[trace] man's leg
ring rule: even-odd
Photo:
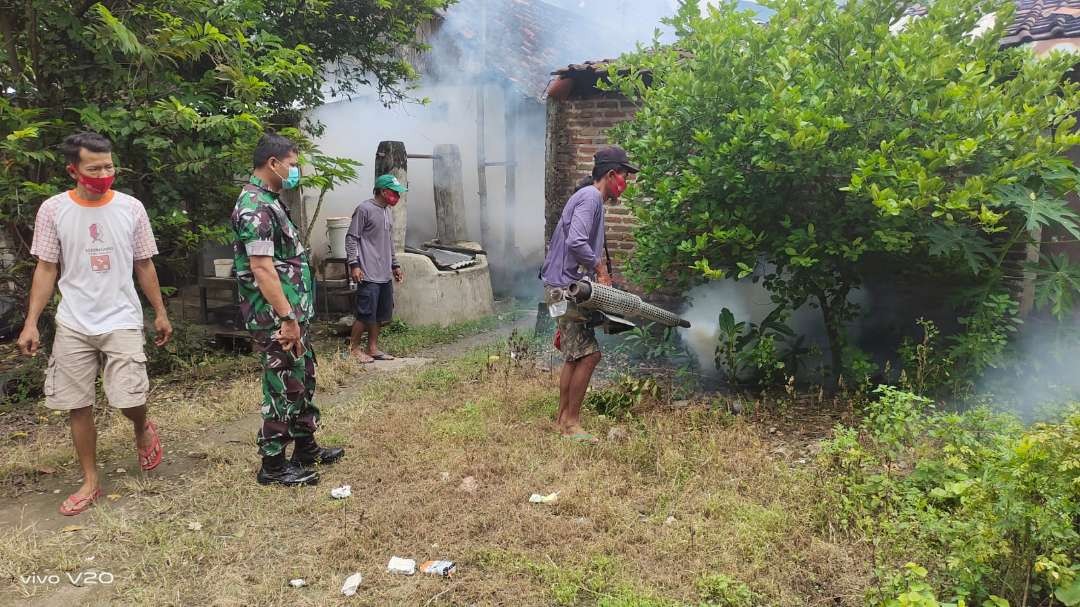
[[[564,418],[564,434],[571,434],[583,432],[580,422],[580,413],[586,393],[594,371],[601,358],[601,354],[598,350],[576,361],[569,383],[568,403]]]
[[[308,337],[308,327],[304,326],[302,330],[302,339],[305,349],[304,356],[299,359],[293,369],[294,376],[301,380],[304,386],[303,398],[296,415],[292,419],[289,430],[290,434],[294,441],[294,448],[292,462],[298,465],[307,467],[318,463],[327,464],[335,462],[344,455],[344,448],[325,448],[318,445],[314,435],[318,429],[320,413],[314,402],[317,379],[317,358]]]
[[[350,349],[353,354],[361,353],[362,347],[361,341],[365,330],[364,324],[358,320],[354,320],[351,330],[350,339]]]
[[[83,483],[74,495],[80,497],[90,496],[99,486],[98,470],[96,466],[96,430],[93,409],[96,394],[95,386],[100,366],[100,354],[93,338],[71,330],[58,323],[44,383],[45,403],[49,409],[68,411],[72,438],[83,474]]]
[[[119,409],[133,423],[133,429],[141,464],[143,451],[149,449],[153,443],[152,433],[147,432],[147,410],[146,401],[149,390],[149,381],[146,368],[146,358],[144,348],[145,336],[142,330],[134,329],[120,329],[97,337],[100,348],[105,357],[103,380],[106,395],[111,406]],[[151,461],[160,461],[156,454],[149,454]]]
[[[559,393],[559,406],[557,411],[555,425],[560,432],[564,431],[566,413],[570,400],[570,388],[575,369],[577,365],[575,361],[565,361],[560,374]]]
[[[377,300],[377,285],[369,282],[362,282],[357,285],[356,302],[354,313],[356,319],[353,326],[353,333],[352,346],[354,355],[358,358],[361,363],[370,363],[375,360],[370,356],[373,341],[377,339],[377,326],[376,318]],[[368,347],[365,352],[361,345],[361,339],[365,331],[368,335]],[[376,332],[372,333],[372,326]]]
[[[255,335],[256,346],[261,354],[263,371],[262,376],[263,399],[262,410],[263,423],[258,436],[259,451],[262,457],[262,465],[256,479],[262,484],[302,485],[318,483],[318,475],[311,471],[301,469],[285,459],[285,448],[290,439],[290,426],[294,417],[298,412],[306,390],[303,374],[297,379],[294,369],[298,360],[303,367],[304,356],[297,358],[282,349],[281,345],[271,337],[269,331],[261,331]]]
[[[97,490],[100,484],[96,462],[96,429],[92,405],[71,410],[69,414],[72,438],[83,475],[83,483],[74,495],[82,497],[91,495]]]
[[[378,349],[378,340],[381,328],[378,322],[373,322],[368,325],[368,345],[367,354],[373,358],[381,352]]]
[[[390,323],[392,319],[394,302],[393,295],[393,282],[377,284],[378,290],[376,298],[375,321],[369,328],[369,343],[368,354],[378,360],[392,360],[395,358],[383,352],[378,348],[378,339],[382,326]]]
[[[145,405],[134,407],[129,407],[120,409],[123,414],[133,423],[135,437],[139,450],[150,448],[150,435],[146,431],[147,406]]]
[[[566,436],[584,432],[580,424],[580,412],[592,375],[601,357],[594,331],[580,322],[575,322],[568,319],[560,319],[558,324],[560,333],[560,348],[566,360],[560,379],[560,415],[558,423],[560,432]]]

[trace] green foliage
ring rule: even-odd
[[[907,5],[886,0],[778,0],[769,5],[777,12],[764,26],[732,1],[709,7],[702,17],[696,2],[687,2],[672,23],[679,37],[676,44],[632,55],[611,71],[613,86],[641,103],[635,119],[616,128],[616,136],[643,170],[627,197],[639,222],[632,277],[656,288],[674,280],[680,286],[723,277],[761,279],[779,305],[790,311],[807,302],[820,309],[829,339],[834,377],[842,374],[846,324],[859,312],[848,295],[872,276],[891,281],[938,278],[957,287],[977,285],[970,308],[978,308],[983,294],[1004,291],[1006,253],[1049,232],[1079,233],[1077,215],[1066,206],[1063,195],[1076,189],[1078,172],[1064,153],[1079,141],[1074,115],[1080,108],[1080,88],[1065,75],[1075,60],[1059,54],[1037,60],[1027,49],[999,49],[999,41],[1013,9],[1007,0],[941,0],[930,4],[928,14],[893,29]],[[1039,275],[1043,305],[1067,311],[1077,287],[1072,271],[1055,270],[1043,259]],[[997,26],[973,37],[979,18],[995,11]]]
[[[1023,427],[1015,419],[976,409],[962,413],[935,412],[926,398],[882,386],[859,428],[839,428],[823,450],[823,461],[841,525],[873,542],[880,579],[869,599],[874,605],[988,605],[1025,604],[1047,604],[1051,596],[1070,598],[1080,570],[1080,531],[1076,526],[1076,513],[1080,511],[1080,409],[1075,408],[1059,422]]]
[[[388,326],[384,327],[380,336],[380,347],[387,352],[406,356],[437,345],[448,344],[464,337],[492,330],[512,322],[521,316],[522,312],[515,310],[509,312],[451,324],[445,327],[434,325],[414,326],[398,319],[393,320]]]
[[[909,339],[905,339],[898,352],[901,360],[901,369],[900,386],[916,394],[923,395],[934,393],[946,385],[954,366],[946,354],[938,354],[938,339],[940,332],[933,321],[920,317],[916,322],[923,332],[923,339],[918,343],[914,343]]]
[[[984,371],[991,368],[1001,368],[1013,362],[1009,355],[1009,344],[1022,322],[1018,317],[1018,305],[1008,293],[988,294],[970,315],[959,318],[960,332],[947,337],[942,345],[939,331],[932,321],[920,318],[917,322],[923,332],[923,339],[917,345],[906,339],[899,351],[902,371],[900,383],[904,388],[923,395],[971,396],[974,392],[976,382]]]
[[[723,574],[709,574],[699,578],[696,583],[697,588],[704,607],[752,607],[754,596],[746,585]]]
[[[263,130],[300,126],[300,112],[321,103],[326,64],[335,72],[335,92],[354,92],[373,83],[390,100],[401,99],[413,71],[397,51],[423,50],[415,40],[416,29],[452,0],[194,0],[145,2],[16,0],[0,12],[0,82],[6,90],[0,100],[0,220],[15,242],[21,263],[14,269],[17,284],[25,285],[30,232],[38,203],[71,185],[55,147],[63,137],[79,128],[99,131],[114,140],[118,173],[116,187],[133,194],[147,205],[164,260],[183,273],[185,256],[224,223],[237,194],[236,178],[249,172],[252,148]],[[288,133],[302,142],[309,171],[301,185],[316,191],[319,201],[331,187],[355,178],[356,162],[319,154],[295,128]],[[322,125],[307,124],[308,133],[321,133]]]
[[[429,421],[429,426],[432,433],[440,437],[464,440],[480,440],[487,435],[487,422],[488,414],[493,408],[493,403],[485,400],[466,403],[457,409],[446,411],[432,417]]]
[[[415,385],[417,389],[437,394],[447,394],[461,383],[461,377],[452,370],[441,366],[437,366],[423,371],[417,374],[415,381]]]
[[[662,391],[656,380],[650,377],[641,377],[627,374],[622,376],[610,386],[597,390],[592,390],[587,393],[584,406],[602,415],[617,418],[623,417],[635,407],[644,403],[658,401],[662,395]]]
[[[35,357],[24,360],[17,360],[15,367],[0,371],[0,405],[13,404],[31,404],[43,394],[44,375],[46,370],[48,357],[46,353],[40,353]]]
[[[210,334],[204,329],[196,325],[179,321],[173,323],[173,334],[170,342],[163,347],[158,347],[153,343],[155,336],[152,331],[146,331],[144,350],[147,355],[147,370],[150,375],[166,374],[176,371],[195,368],[207,365],[212,361],[213,350],[211,346]]]
[[[797,349],[794,345],[783,352],[779,351],[787,339],[793,339],[794,335],[784,321],[785,309],[777,307],[759,324],[746,321],[736,321],[733,312],[726,307],[721,310],[718,321],[718,342],[715,352],[715,367],[722,371],[731,383],[754,385],[771,383],[780,377],[791,358],[791,354]]]
[[[687,354],[684,348],[678,343],[676,331],[671,327],[664,327],[651,322],[624,333],[620,342],[615,349],[616,353],[625,354],[632,358],[646,362],[662,361],[676,363],[686,360]]]

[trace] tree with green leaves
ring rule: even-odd
[[[388,103],[406,99],[414,73],[405,56],[425,50],[415,31],[453,0],[175,0],[127,1],[0,0],[0,220],[26,263],[30,230],[38,203],[70,184],[55,147],[64,136],[78,129],[96,130],[113,140],[119,168],[117,188],[129,191],[147,205],[166,259],[181,259],[199,243],[217,233],[237,195],[238,180],[250,170],[251,151],[263,130],[278,130],[300,142],[306,163],[316,168],[303,185],[315,188],[319,198],[336,185],[356,178],[357,161],[322,155],[309,141],[325,127],[303,122],[303,113],[323,101],[324,90],[343,95],[374,86]]]
[[[696,1],[689,0],[671,22],[679,38],[673,47],[656,48],[625,58],[622,77],[611,71],[615,87],[641,103],[635,119],[616,129],[616,136],[643,168],[631,200],[638,222],[636,253],[630,266],[637,280],[653,288],[673,279],[680,286],[722,278],[763,280],[777,305],[789,311],[805,304],[820,308],[829,341],[834,376],[842,371],[847,324],[859,311],[849,296],[870,277],[888,280],[938,280],[962,295],[961,309],[975,309],[989,296],[1002,293],[1019,273],[1011,254],[1054,231],[1080,238],[1077,216],[1067,205],[1063,195],[1076,189],[1080,173],[1063,154],[1080,140],[1075,131],[1080,92],[1067,75],[1075,59],[1060,53],[1038,59],[1026,48],[1001,49],[999,43],[1014,6],[1005,0],[935,0],[924,16],[911,18],[904,11],[915,3],[889,0],[777,0],[763,3],[777,13],[763,25],[731,1],[701,13]],[[1029,268],[1039,278],[1042,300],[1063,315],[1078,285],[1076,268],[1058,257]],[[979,18],[995,13],[997,26],[979,32]]]

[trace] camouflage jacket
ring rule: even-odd
[[[300,232],[292,221],[277,194],[266,189],[261,180],[252,175],[249,184],[244,186],[231,215],[233,234],[234,263],[237,277],[241,312],[247,329],[251,331],[273,329],[278,325],[276,314],[257,286],[251,268],[249,255],[272,256],[284,294],[302,325],[314,318],[314,285],[307,251],[302,243]]]

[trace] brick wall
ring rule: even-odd
[[[547,157],[545,183],[545,241],[549,240],[566,202],[573,193],[576,183],[583,177],[591,173],[595,151],[608,143],[606,130],[618,123],[632,118],[636,107],[622,96],[604,95],[585,98],[573,98],[561,101],[549,99],[547,103]],[[622,262],[633,249],[632,228],[634,220],[625,205],[607,206],[606,234],[614,268],[616,281],[625,284],[622,278]]]

